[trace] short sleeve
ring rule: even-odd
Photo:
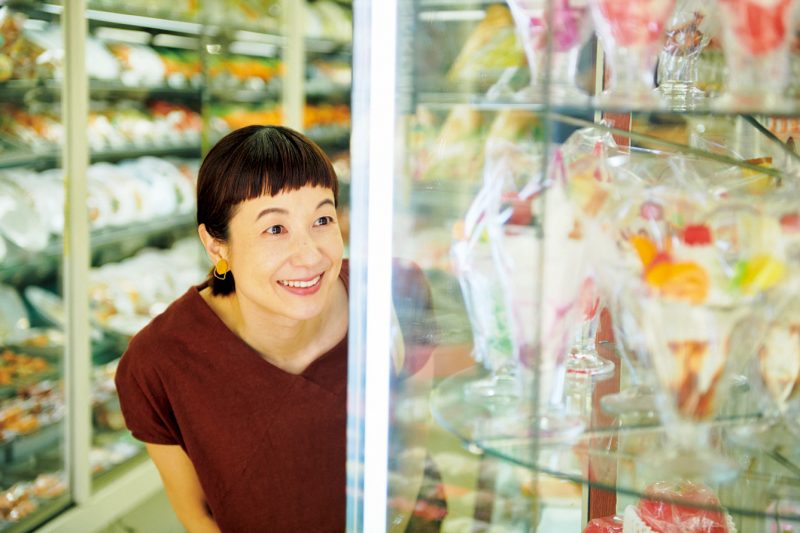
[[[427,363],[434,348],[438,343],[439,331],[433,310],[433,304],[430,286],[424,273],[418,265],[412,262],[395,259],[393,264],[392,293],[394,309],[401,329],[405,346],[405,356],[403,374],[408,375],[413,375]]]
[[[147,354],[142,352],[144,348],[137,344],[135,339],[120,361],[115,377],[116,385],[122,413],[127,427],[135,438],[146,443],[170,445],[182,445],[182,439],[162,380],[154,366],[147,364]]]

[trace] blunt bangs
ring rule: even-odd
[[[237,205],[244,201],[266,195],[274,196],[282,192],[296,190],[306,186],[316,186],[331,189],[334,195],[334,202],[338,207],[338,179],[329,158],[319,146],[302,134],[281,126],[249,126],[234,131],[225,136],[209,151],[200,167],[197,188],[197,223],[206,225],[212,235],[219,238],[227,239],[227,225]]]
[[[230,201],[234,204],[264,195],[274,196],[282,192],[296,190],[306,186],[317,186],[331,189],[334,193],[334,200],[338,203],[338,182],[334,169],[324,152],[309,139],[296,132],[277,127],[265,127],[254,133],[230,154],[228,174],[230,181]]]

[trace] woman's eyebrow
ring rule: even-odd
[[[288,210],[281,208],[267,208],[263,210],[257,215],[257,216],[255,220],[257,221],[259,219],[263,216],[274,213],[284,214],[288,214]]]
[[[283,214],[288,214],[288,210],[281,208],[274,207],[272,208],[267,208],[261,211],[257,216],[255,220],[259,219],[263,216],[274,213]],[[316,209],[319,209],[326,205],[335,206],[333,200],[329,199],[325,199],[317,205]]]

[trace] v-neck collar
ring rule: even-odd
[[[261,354],[231,330],[203,297],[199,292],[207,286],[207,282],[190,288],[190,297],[194,302],[194,307],[200,309],[207,319],[215,322],[228,338],[224,340],[223,344],[233,346],[244,355],[257,358],[272,374],[281,376],[285,379],[292,380],[307,380],[312,382],[326,390],[335,394],[339,393],[339,386],[333,386],[335,390],[331,390],[320,382],[319,378],[324,378],[326,363],[338,354],[344,352],[344,358],[347,359],[347,352],[348,332],[331,348],[309,363],[304,370],[296,374],[285,370],[264,358]],[[339,278],[344,284],[346,293],[349,298],[349,266],[348,261],[344,260],[340,271]]]

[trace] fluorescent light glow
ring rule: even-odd
[[[200,46],[198,38],[165,33],[162,33],[155,36],[152,41],[152,46],[164,47],[181,48],[193,50],[197,50]]]
[[[199,35],[204,27],[201,24],[189,22],[162,19],[151,17],[86,9],[85,15],[88,20],[153,28],[154,29],[179,32]],[[44,4],[41,8],[43,11],[56,14],[61,14],[63,7],[59,5],[51,4]]]
[[[235,41],[230,45],[229,50],[231,53],[248,55],[262,57],[273,57],[278,53],[278,48],[274,45],[266,43]]]
[[[366,345],[366,354],[383,354],[382,358],[366,356],[365,367],[364,420],[364,518],[362,531],[374,532],[385,531],[387,514],[389,407],[391,367],[389,349],[391,314],[391,270],[393,206],[393,183],[396,167],[395,161],[396,121],[397,0],[385,0],[371,3],[369,88],[369,163],[367,175],[369,179],[367,269],[368,277]]]
[[[462,11],[456,10],[440,10],[438,11],[432,11],[422,12],[418,15],[420,20],[428,22],[461,21],[475,21],[482,20],[485,16],[485,11],[481,10],[466,10]]]
[[[113,41],[135,44],[148,44],[151,39],[151,34],[147,32],[127,29],[106,27],[99,27],[95,33],[96,37],[102,40]]]

